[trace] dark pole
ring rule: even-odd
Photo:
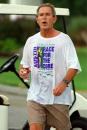
[[[67,35],[67,31],[65,18],[66,17],[62,16],[62,19],[64,27],[64,31]]]
[[[14,72],[19,79],[24,83],[27,88],[31,87],[29,85],[29,84],[24,81],[19,75],[15,68],[14,69],[12,72]]]
[[[72,80],[72,87],[73,91],[74,99],[72,103],[72,104],[69,109],[71,109],[74,104],[76,100],[75,87],[74,80]],[[67,31],[65,18],[66,17],[62,16],[62,19],[64,27],[64,31],[67,35]]]

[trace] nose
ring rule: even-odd
[[[47,17],[44,13],[43,18],[44,21],[45,19],[46,21]]]
[[[46,15],[44,13],[43,18],[46,18]]]

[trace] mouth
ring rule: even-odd
[[[41,23],[44,25],[46,25],[48,23],[44,21],[44,22]]]

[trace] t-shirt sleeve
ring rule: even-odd
[[[78,58],[75,48],[72,41],[68,35],[68,40],[65,48],[66,56],[66,61],[68,70],[70,68],[77,69],[79,73],[81,70],[81,68]]]
[[[23,49],[23,54],[20,64],[24,65],[22,66],[26,68],[29,67],[30,69],[30,50],[29,52],[30,48],[29,43],[30,45],[29,40],[27,40]]]

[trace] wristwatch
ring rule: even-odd
[[[67,85],[68,85],[70,81],[65,79],[63,79],[63,82]]]

